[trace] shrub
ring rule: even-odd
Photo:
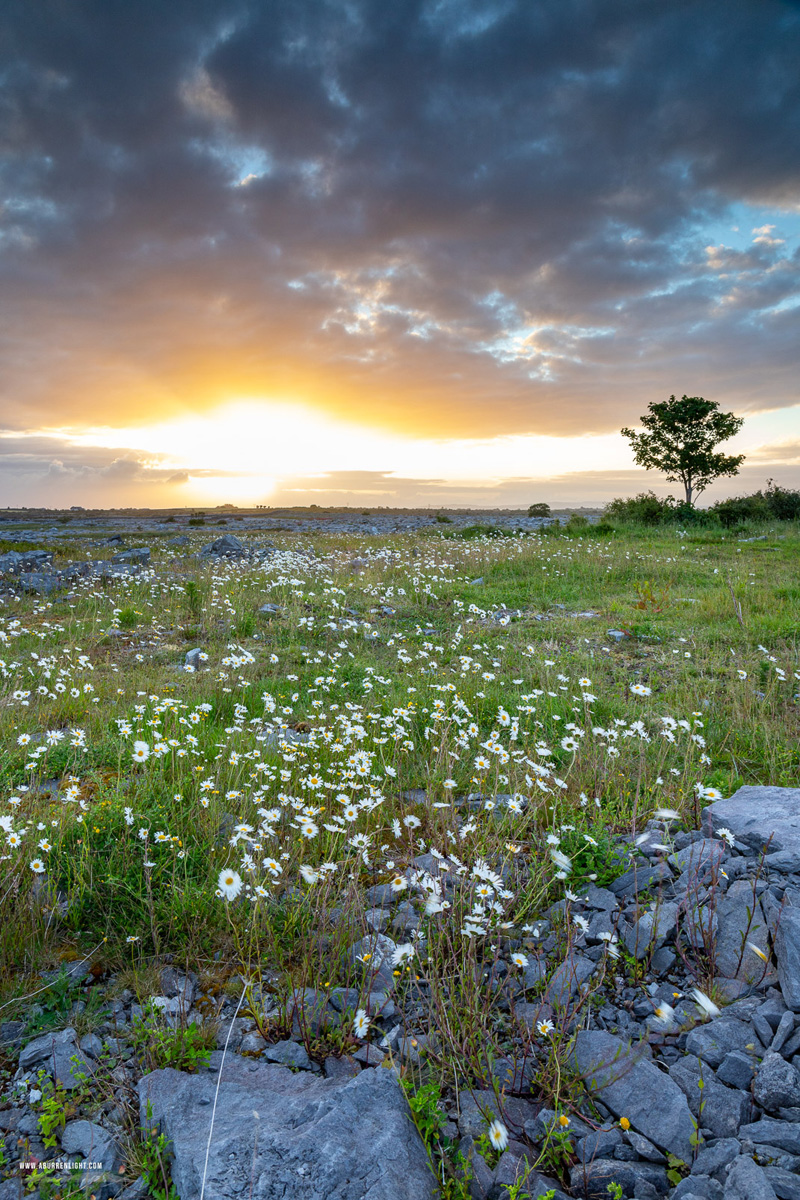
[[[531,504],[528,510],[528,517],[534,517],[545,518],[550,517],[551,513],[550,506],[546,503],[542,502]]]
[[[714,510],[700,510],[684,501],[677,502],[671,495],[662,499],[651,491],[628,498],[616,498],[605,508],[603,516],[627,525],[636,524],[652,527],[670,525],[693,525],[697,526],[718,525],[718,520]]]
[[[730,498],[715,504],[711,510],[725,528],[732,528],[748,521],[794,520],[800,518],[800,491],[782,488],[769,479],[766,491],[759,491],[749,495]]]
[[[769,480],[766,494],[773,516],[780,520],[789,520],[800,519],[800,491],[787,489],[775,485],[773,480]]]
[[[576,513],[572,513],[567,521],[566,528],[567,532],[582,532],[589,528],[589,521],[585,516]]]
[[[760,491],[752,495],[726,499],[715,504],[712,510],[725,528],[732,528],[748,521],[769,521],[772,515],[769,504],[765,496]]]
[[[604,517],[613,519],[626,524],[640,524],[650,526],[657,526],[665,523],[669,518],[667,514],[674,503],[671,498],[661,499],[650,490],[629,498],[616,498],[607,505],[603,513]]]

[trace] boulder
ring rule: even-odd
[[[756,1072],[753,1084],[753,1096],[757,1103],[768,1112],[775,1113],[781,1108],[800,1107],[800,1075],[795,1067],[778,1053],[770,1049],[764,1057]]]
[[[111,562],[115,565],[122,565],[126,564],[137,565],[145,565],[149,564],[151,556],[151,552],[149,548],[145,547],[136,547],[120,552],[112,557]]]
[[[678,1085],[645,1057],[646,1048],[635,1050],[614,1035],[605,1032],[584,1030],[577,1034],[570,1062],[583,1077],[589,1090],[618,1118],[627,1117],[633,1128],[665,1152],[674,1154],[685,1162],[691,1162],[693,1150],[691,1141],[695,1128],[686,1098]]]
[[[91,1076],[94,1072],[89,1062],[79,1049],[75,1030],[69,1027],[62,1030],[44,1034],[28,1043],[21,1052],[19,1062],[21,1071],[29,1071],[35,1068],[41,1068],[67,1091],[81,1086],[81,1082],[76,1076],[75,1071]]]
[[[242,542],[235,535],[227,534],[218,538],[213,542],[203,547],[199,552],[201,558],[215,557],[220,558],[243,558],[247,556],[248,551]]]
[[[778,966],[778,974],[784,1001],[795,1013],[800,1012],[800,908],[787,908],[782,909],[775,937],[775,949]],[[800,789],[795,793],[800,796]]]
[[[715,942],[715,964],[717,972],[724,977],[752,984],[759,983],[769,975],[768,983],[774,981],[774,968],[769,967],[747,944],[752,944],[769,958],[770,952],[767,936],[768,932],[767,922],[760,901],[754,897],[752,883],[745,878],[732,883],[725,895],[720,897],[717,904],[717,930]]]
[[[305,1200],[434,1200],[436,1189],[425,1148],[414,1125],[396,1075],[387,1069],[366,1070],[346,1081],[318,1077],[232,1055],[224,1063],[215,1110],[216,1076],[209,1073],[190,1075],[167,1067],[141,1078],[138,1088],[142,1125],[148,1126],[147,1105],[151,1104],[151,1121],[162,1128],[172,1146],[172,1177],[181,1200],[200,1200],[206,1155],[204,1200],[229,1200],[233,1196],[257,1195],[262,1200],[279,1200],[302,1195]]]
[[[734,1017],[722,1016],[708,1023],[692,1029],[687,1036],[686,1045],[686,1053],[695,1055],[714,1069],[718,1068],[728,1053],[735,1050],[744,1051],[757,1046],[757,1039],[748,1025]]]
[[[736,1137],[740,1127],[750,1114],[750,1103],[747,1095],[742,1091],[727,1087],[716,1079],[713,1071],[692,1054],[683,1057],[670,1067],[670,1078],[676,1082],[686,1096],[690,1110],[700,1126],[709,1129],[715,1138],[727,1139]]]
[[[75,1120],[67,1123],[61,1135],[61,1147],[64,1155],[74,1159],[78,1158],[88,1163],[81,1176],[81,1186],[87,1189],[99,1190],[98,1185],[113,1180],[118,1181],[118,1173],[123,1157],[119,1147],[108,1130],[99,1125],[87,1120]]]
[[[748,1156],[740,1155],[731,1162],[728,1171],[725,1192],[727,1200],[777,1200],[776,1194],[763,1170]]]
[[[793,853],[800,869],[800,789],[750,785],[741,787],[731,798],[717,801],[706,807],[703,814],[703,830],[709,835],[715,834],[722,828],[730,829],[737,841],[759,853],[768,843],[770,852],[785,851]]]

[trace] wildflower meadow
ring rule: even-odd
[[[549,1133],[535,1167],[567,1187],[579,1096],[572,1050],[576,1033],[611,1003],[634,1014],[655,975],[612,922],[598,932],[581,900],[587,889],[607,889],[629,872],[640,851],[672,853],[682,833],[699,829],[704,806],[747,785],[800,786],[797,528],[792,522],[747,539],[728,531],[577,526],[518,533],[453,525],[376,537],[345,533],[242,535],[243,555],[197,557],[209,531],[190,530],[191,543],[178,551],[158,535],[139,535],[150,560],[131,574],[77,576],[63,592],[45,597],[7,588],[0,609],[3,740],[0,749],[0,1021],[28,1022],[18,1036],[70,1024],[84,1037],[132,1002],[139,1009],[139,1050],[154,1068],[168,1065],[158,1047],[180,1036],[178,1067],[225,1045],[218,1033],[244,1018],[255,1058],[277,1043],[292,1042],[318,1072],[330,1059],[391,1065],[401,1078],[443,1196],[468,1196],[470,1172],[449,1110],[465,1089],[495,1094],[501,1107],[479,1114],[482,1160],[492,1171],[508,1145],[511,1121],[501,1106],[504,1083],[564,1120]],[[159,1026],[153,1005],[165,966],[195,980],[193,1018]],[[681,980],[712,1006],[721,1004],[713,961],[700,934],[680,955]],[[591,947],[592,979],[559,994],[558,964]],[[65,539],[55,561],[87,557],[87,543]],[[5,1056],[3,1085],[11,1096],[16,1057]],[[156,1178],[151,1149],[128,1152]],[[46,988],[61,979],[66,999],[60,1008]]]

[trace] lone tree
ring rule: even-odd
[[[718,403],[684,395],[679,401],[673,394],[667,402],[650,404],[648,413],[640,418],[645,430],[641,432],[624,427],[620,432],[631,441],[636,463],[647,469],[656,469],[666,473],[668,482],[681,482],[684,487],[686,503],[691,506],[695,495],[700,493],[717,478],[736,475],[745,455],[731,456],[716,452],[714,448],[737,433],[743,425],[743,418],[720,411]]]

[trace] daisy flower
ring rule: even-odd
[[[370,1022],[365,1009],[362,1008],[357,1010],[354,1018],[353,1025],[354,1032],[357,1037],[362,1038],[366,1037],[370,1027]]]
[[[493,1148],[499,1152],[504,1151],[508,1145],[508,1132],[502,1121],[495,1119],[490,1125],[488,1131],[488,1136]]]
[[[231,869],[227,869],[220,872],[218,879],[218,887],[224,898],[229,901],[236,899],[242,890],[242,882],[241,878],[237,872]]]

